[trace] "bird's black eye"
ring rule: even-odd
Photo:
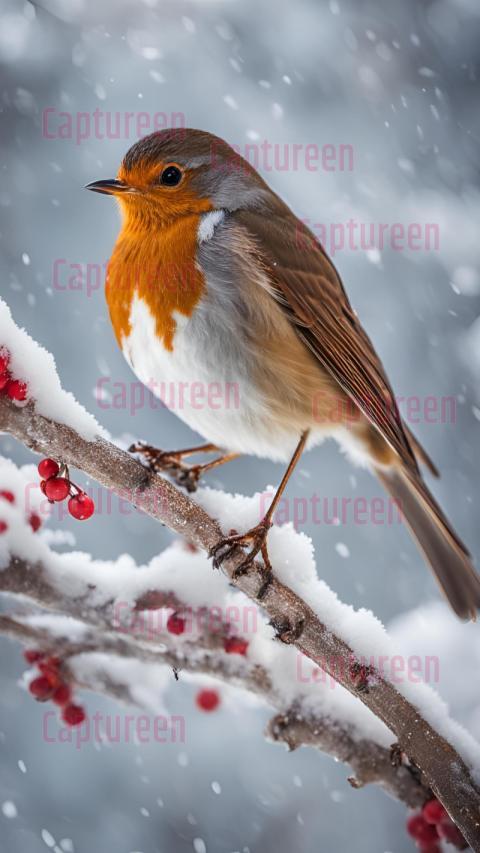
[[[182,178],[182,172],[176,165],[170,165],[165,168],[161,174],[160,180],[160,184],[171,187],[175,186],[179,184]]]

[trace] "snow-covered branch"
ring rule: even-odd
[[[365,627],[365,614],[359,614],[335,600],[336,610],[324,620],[290,587],[275,578],[261,604],[284,643],[291,644],[318,666],[325,670],[373,712],[393,733],[401,750],[412,763],[420,768],[433,792],[443,803],[472,846],[479,843],[480,791],[471,771],[472,764],[480,758],[477,745],[448,718],[445,708],[432,691],[424,685],[416,685],[412,702],[373,667],[369,668],[367,685],[359,683],[350,666],[352,658],[378,658],[384,652],[387,639],[375,621]],[[127,453],[104,439],[86,440],[73,429],[36,413],[32,403],[20,408],[4,398],[0,398],[0,429],[11,434],[34,450],[65,462],[82,470],[104,486],[124,496],[131,495],[135,505],[206,551],[218,542],[222,533],[220,525],[201,507],[160,476],[146,472],[142,465]],[[261,566],[256,565],[248,575],[234,578],[235,570],[243,558],[241,550],[222,565],[231,583],[254,601],[262,582]],[[350,645],[340,633],[353,636],[357,631],[363,642]],[[331,619],[337,619],[341,630],[337,633],[332,628]],[[301,578],[302,567],[295,568]]]
[[[268,672],[261,665],[244,661],[233,664],[211,647],[218,644],[218,635],[205,636],[203,644],[182,644],[168,642],[149,648],[111,633],[91,629],[83,631],[81,639],[73,640],[62,631],[62,620],[57,630],[54,618],[16,616],[0,614],[0,633],[51,655],[60,655],[64,677],[72,685],[106,695],[131,705],[141,706],[138,692],[129,680],[116,677],[112,659],[125,658],[157,669],[161,666],[168,666],[176,673],[200,674],[254,693],[279,712],[270,721],[265,732],[272,741],[286,744],[289,751],[304,746],[313,747],[349,765],[355,774],[348,779],[356,789],[374,782],[410,808],[422,806],[429,794],[428,786],[424,785],[417,770],[403,761],[396,761],[391,749],[359,735],[353,726],[311,711],[303,712],[300,700],[287,709],[272,684]],[[81,659],[81,666],[75,665]],[[151,704],[145,710],[151,710]]]
[[[381,657],[395,657],[396,650],[379,622],[370,614],[342,604],[325,584],[317,579],[310,542],[290,529],[274,528],[270,535],[270,550],[275,576],[260,604],[284,649],[294,657],[297,652],[332,677],[359,702],[343,707],[343,716],[357,721],[362,702],[377,726],[384,724],[398,742],[397,754],[406,754],[411,765],[417,767],[473,848],[480,851],[480,787],[473,768],[480,768],[480,748],[462,728],[449,718],[446,706],[427,685],[407,683],[398,686],[376,664]],[[127,499],[191,543],[208,552],[230,528],[247,529],[258,516],[258,497],[254,502],[205,489],[198,494],[198,502],[194,502],[164,478],[145,469],[136,459],[95,432],[86,422],[84,409],[79,421],[70,401],[59,417],[60,397],[55,397],[55,410],[49,411],[48,400],[24,368],[20,378],[28,383],[30,402],[20,405],[5,396],[0,396],[0,430],[9,433],[35,451],[81,469],[100,484]],[[76,555],[55,555],[47,567],[47,576],[54,564],[61,576],[60,601],[49,598],[58,595],[43,578],[42,603],[68,611],[70,598],[80,589],[80,597],[87,595],[84,585],[90,583],[98,593],[98,572],[92,559],[79,562],[77,575],[74,570]],[[13,593],[35,596],[28,571],[32,563],[36,571],[44,555],[24,537],[13,538],[9,556],[17,560],[18,580],[12,579],[12,564],[9,560],[3,583]],[[255,562],[250,572],[237,578],[235,571],[245,557],[240,547],[221,566],[230,583],[255,603],[263,580],[262,566]],[[222,580],[203,557],[204,566],[195,565],[195,578],[185,570],[184,559],[178,575],[190,591]],[[95,602],[96,619],[109,621],[106,611],[124,587],[117,575],[116,584],[110,579],[110,599],[105,588]],[[305,726],[305,708],[319,699],[309,688],[310,700],[302,696],[302,718],[284,726],[286,742]],[[162,592],[180,594],[180,600],[191,601],[184,587],[176,590],[174,582]],[[292,699],[298,691],[298,678],[289,678]],[[291,720],[292,706],[291,702],[283,708],[284,719]],[[14,351],[17,339],[11,328],[8,349]],[[282,668],[283,702],[287,697],[287,679]],[[154,583],[134,593],[145,594],[156,588]],[[90,612],[89,601],[83,600],[84,614]],[[272,663],[264,666],[272,679]],[[277,724],[275,731],[281,737],[282,726]],[[130,605],[137,599],[132,590]],[[282,648],[270,640],[269,647]],[[201,570],[201,584],[195,583]],[[372,661],[366,667],[361,660]]]

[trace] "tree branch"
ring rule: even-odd
[[[395,734],[401,749],[415,765],[421,769],[434,793],[443,804],[473,849],[480,850],[480,790],[465,761],[431,721],[427,720],[417,708],[374,668],[370,669],[371,683],[368,690],[363,689],[352,675],[348,663],[356,654],[343,639],[332,631],[318,618],[309,605],[285,585],[274,579],[261,603],[261,607],[269,616],[284,641],[293,643],[299,651],[321,667],[361,701]],[[190,541],[207,550],[219,542],[221,535],[220,526],[205,511],[163,478],[149,472],[127,453],[101,438],[95,441],[86,441],[70,427],[39,415],[31,402],[26,407],[17,407],[4,397],[0,399],[0,430],[8,432],[34,450],[64,461],[82,470],[107,488],[127,497],[144,511]],[[248,574],[235,578],[235,571],[245,555],[239,547],[221,567],[232,583],[254,601],[263,582],[262,567],[256,562]],[[343,661],[346,665],[338,667],[338,661]]]
[[[102,693],[131,705],[140,704],[128,685],[115,679],[103,664],[89,663],[88,677],[83,666],[80,679],[76,671],[75,657],[99,654],[133,659],[155,666],[163,664],[178,672],[183,671],[217,678],[225,683],[253,692],[280,712],[267,725],[266,734],[272,741],[285,743],[290,751],[305,746],[313,747],[351,766],[355,775],[348,778],[353,787],[359,788],[374,782],[410,808],[420,807],[429,797],[429,787],[422,784],[418,774],[410,766],[393,761],[391,751],[366,738],[358,738],[353,728],[319,715],[304,713],[298,703],[286,710],[273,689],[267,671],[257,664],[252,665],[243,660],[235,665],[222,659],[217,652],[212,652],[207,639],[201,644],[182,644],[181,648],[166,636],[167,645],[163,643],[154,649],[143,647],[129,640],[93,630],[87,631],[80,641],[73,641],[67,636],[56,632],[55,637],[42,625],[31,623],[28,618],[11,615],[0,615],[0,633],[11,638],[61,658],[63,676],[80,688]]]

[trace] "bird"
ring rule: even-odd
[[[195,489],[200,475],[244,453],[288,464],[282,481],[262,521],[246,533],[225,535],[211,553],[216,567],[240,546],[245,556],[237,574],[247,572],[258,554],[265,574],[257,598],[265,596],[273,575],[266,542],[276,507],[303,452],[333,436],[352,461],[374,472],[398,506],[451,607],[461,619],[474,619],[480,604],[480,582],[467,549],[428,488],[420,469],[421,464],[438,476],[436,467],[401,417],[388,376],[347,295],[338,272],[318,239],[242,155],[221,138],[200,129],[177,128],[155,132],[136,141],[125,155],[115,178],[92,181],[85,188],[114,197],[120,207],[121,227],[107,267],[105,291],[113,331],[124,355],[139,380],[154,389],[162,382],[234,383],[239,393],[237,406],[195,406],[188,400],[174,411],[208,443],[176,451],[164,451],[140,442],[129,449],[142,455],[151,468],[173,472],[190,491]],[[201,451],[221,454],[204,465],[187,465],[184,460]]]

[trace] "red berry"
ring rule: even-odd
[[[446,817],[448,818],[448,814],[442,804],[436,799],[431,799],[423,805],[422,815],[428,824],[437,824]]]
[[[37,532],[41,526],[42,525],[42,521],[39,515],[35,513],[31,513],[28,520],[31,527],[34,532]]]
[[[42,670],[40,666],[40,671],[42,671],[43,675],[47,680],[49,682],[50,686],[55,691],[59,685],[60,686],[61,681],[60,677],[57,672],[53,671],[54,670],[48,669]]]
[[[231,637],[224,640],[224,649],[226,653],[233,654],[246,655],[248,647],[248,642],[242,638],[236,637]]]
[[[86,714],[84,708],[78,705],[72,704],[67,704],[62,711],[62,720],[69,726],[76,726],[82,724],[86,718]]]
[[[95,505],[93,500],[89,496],[84,493],[80,493],[70,498],[68,505],[68,509],[73,518],[79,520],[85,520],[91,517],[95,510]]]
[[[61,677],[59,672],[59,668],[61,663],[60,659],[56,657],[49,657],[42,660],[37,664],[40,671],[50,683],[51,687],[56,689],[61,683]]]
[[[11,491],[7,490],[4,490],[0,491],[0,497],[3,498],[12,504],[15,503],[15,497],[13,493]]]
[[[212,712],[217,708],[220,703],[220,696],[216,690],[206,689],[202,689],[197,694],[195,700],[198,708],[206,712]]]
[[[52,697],[52,701],[59,706],[63,706],[68,705],[71,699],[72,692],[70,686],[67,684],[61,684],[55,691]]]
[[[52,691],[52,686],[48,678],[44,676],[41,676],[36,678],[30,683],[29,688],[30,693],[40,701],[45,701],[50,698]]]
[[[169,616],[167,623],[167,629],[169,633],[176,635],[180,635],[184,633],[186,625],[185,620],[183,619],[175,613],[174,613]]]
[[[55,477],[59,471],[59,465],[55,460],[48,458],[41,460],[38,466],[38,472],[42,478],[47,479],[51,477]]]
[[[431,824],[427,823],[422,814],[416,813],[407,819],[407,831],[415,840],[423,842],[432,842],[438,840],[437,828]]]
[[[38,668],[42,671],[53,671],[57,672],[61,665],[61,659],[57,656],[50,656],[43,659]]]
[[[34,664],[38,662],[44,658],[44,653],[39,650],[33,649],[28,649],[23,652],[24,659],[30,664]]]
[[[5,372],[0,372],[0,391],[4,390],[11,379],[11,374],[7,371],[3,371]]]
[[[432,841],[434,842],[416,842],[416,845],[420,853],[442,853],[440,845],[438,842]]]
[[[20,401],[26,400],[27,396],[27,384],[18,380],[9,380],[6,386],[6,392],[8,396],[11,400]]]
[[[0,534],[1,534],[5,533],[8,529],[8,525],[5,521],[1,520],[0,521]]]
[[[460,831],[450,818],[448,817],[437,824],[436,829],[440,838],[445,840],[459,849],[467,849],[468,846]]]
[[[68,495],[70,491],[70,483],[68,479],[60,477],[61,478],[54,477],[47,480],[44,489],[45,494],[50,501],[55,501],[59,502],[64,500]]]
[[[0,350],[0,373],[5,372],[8,368],[10,361],[10,353],[3,346]]]

